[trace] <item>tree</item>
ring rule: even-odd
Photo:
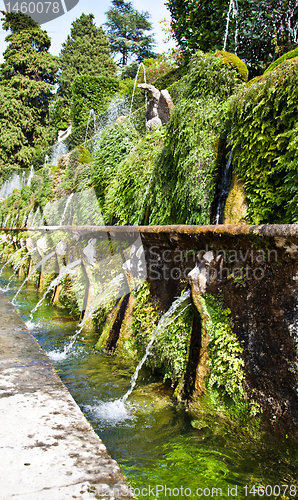
[[[296,0],[233,0],[221,2],[217,0],[210,1],[204,0],[168,0],[167,5],[171,13],[172,20],[171,24],[174,32],[174,37],[184,50],[192,52],[198,49],[205,51],[216,50],[223,48],[227,25],[228,15],[230,11],[226,50],[235,53],[247,63],[252,73],[262,73],[265,67],[275,59],[293,48],[298,41],[298,8]]]
[[[61,115],[60,118],[68,119],[69,112],[71,101],[71,86],[76,76],[86,75],[100,77],[116,77],[117,73],[117,68],[115,63],[111,57],[110,44],[108,38],[101,27],[96,27],[93,14],[83,14],[73,22],[70,34],[62,45],[62,49],[60,53],[60,67],[59,86],[57,95],[61,98],[58,100]]]
[[[48,53],[51,43],[47,33],[40,28],[35,21],[20,12],[16,13],[9,13],[3,12],[3,28],[11,33],[5,38],[9,44],[4,53],[4,61],[0,69],[0,124],[1,128],[0,145],[0,162],[3,174],[5,169],[9,171],[13,167],[29,167],[36,147],[46,147],[51,137],[51,129],[49,121],[49,107],[56,78],[56,73],[58,69],[57,58]]]
[[[139,12],[133,8],[132,3],[121,0],[112,0],[112,7],[106,13],[108,21],[105,25],[107,28],[107,32],[111,45],[111,49],[114,55],[121,54],[121,58],[119,64],[123,66],[127,65],[128,61],[131,56],[136,56],[137,61],[141,62],[144,59],[154,56],[152,49],[154,45],[154,38],[152,34],[146,34],[145,32],[152,30],[152,25],[149,12]]]

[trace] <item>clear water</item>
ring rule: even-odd
[[[291,495],[273,495],[268,487],[266,495],[258,494],[258,485],[273,486],[298,484],[297,469],[293,459],[294,453],[280,443],[276,444],[260,433],[255,439],[249,438],[241,428],[233,428],[217,418],[211,416],[198,424],[198,429],[191,425],[191,415],[172,401],[168,390],[143,369],[140,373],[136,387],[125,405],[120,399],[129,388],[132,371],[116,363],[115,358],[100,353],[93,348],[98,337],[90,327],[82,331],[71,353],[65,359],[54,361],[55,367],[63,381],[107,447],[109,453],[118,462],[133,488],[152,488],[143,494],[136,489],[139,498],[174,498],[184,499],[188,496],[205,499],[220,496],[220,492],[216,493],[215,488],[221,488],[223,499],[266,498],[297,498],[293,490]],[[61,351],[77,328],[77,323],[60,310],[54,309],[45,301],[35,313],[34,321],[30,321],[30,311],[42,296],[29,284],[17,297],[16,307],[45,351]],[[12,280],[7,295],[11,300],[20,285],[20,280]],[[12,270],[5,269],[0,279],[0,287],[5,288]],[[256,485],[255,495],[249,493],[252,484]],[[157,497],[155,488],[158,484],[160,493]],[[249,485],[246,497],[244,485]],[[160,490],[167,486],[167,494]]]

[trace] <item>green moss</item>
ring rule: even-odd
[[[284,54],[275,61],[272,63],[271,63],[269,67],[265,70],[264,75],[268,73],[273,70],[286,60],[294,58],[298,56],[298,47],[295,48],[295,49],[288,52]]]
[[[247,206],[244,187],[242,182],[237,178],[236,174],[233,174],[229,193],[226,202],[224,212],[224,224],[242,224],[246,222],[245,219],[247,210]]]
[[[98,308],[94,314],[92,318],[92,322],[95,328],[95,330],[101,337],[101,333],[102,334],[109,315],[113,309],[115,305],[116,301],[114,300],[106,304],[101,304]]]
[[[223,59],[224,63],[229,65],[236,69],[239,74],[241,78],[244,82],[247,82],[249,74],[248,68],[247,67],[244,61],[242,61],[239,57],[234,54],[224,51],[218,51],[214,54],[218,57],[220,57]]]
[[[229,318],[231,312],[229,309],[223,310],[222,306],[212,295],[199,296],[202,306],[202,313],[209,318],[206,322],[206,329],[209,339],[208,349],[210,373],[206,385],[208,391],[215,389],[221,394],[229,397],[234,400],[244,399],[244,390],[243,386],[244,376],[244,362],[242,358],[243,349],[238,339],[232,330]]]
[[[77,298],[73,288],[71,280],[69,276],[65,276],[61,281],[62,287],[61,292],[59,298],[59,305],[66,309],[71,315],[75,319],[79,319],[81,315],[81,310],[77,301]]]
[[[130,329],[132,337],[134,341],[134,346],[137,351],[140,358],[144,355],[146,347],[149,342],[152,333],[161,315],[158,304],[150,294],[150,286],[148,282],[144,282],[138,289],[132,292],[135,298],[135,302],[132,317],[132,321]]]
[[[161,372],[163,376],[163,381],[170,380],[172,387],[176,386],[181,379],[185,371],[188,357],[188,348],[194,314],[193,309],[189,307],[176,320],[156,336],[155,341],[151,349],[152,356],[149,359],[149,364],[152,369]]]
[[[93,159],[93,158],[91,154],[87,149],[82,146],[77,146],[78,149],[80,154],[79,153],[78,162],[82,164],[90,163]]]
[[[233,163],[235,172],[244,183],[244,187],[248,204],[248,221],[254,224],[269,223],[289,223],[298,221],[298,213],[297,204],[293,203],[293,199],[297,200],[297,153],[298,77],[298,58],[286,60],[273,71],[269,72],[259,80],[239,92],[232,101],[230,117],[232,125],[231,143],[233,144]]]
[[[117,305],[112,306],[112,302],[106,306],[106,310],[108,310],[112,307],[109,314],[107,315],[104,323],[102,329],[99,339],[96,344],[96,348],[100,350],[105,348],[108,337],[115,321],[121,304],[121,300]]]
[[[164,381],[169,380],[173,387],[177,385],[185,371],[187,360],[189,340],[193,321],[193,308],[187,308],[178,318],[166,328],[158,333],[150,350],[152,355],[147,358],[146,366],[151,368],[151,370],[158,373],[162,376]],[[150,286],[148,282],[144,282],[139,289],[133,292],[135,299],[133,308],[131,325],[129,327],[130,335],[122,343],[122,347],[128,353],[137,352],[137,358],[141,358],[144,354],[153,332],[161,316],[160,308],[158,303],[150,293]]]

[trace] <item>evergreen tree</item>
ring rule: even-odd
[[[107,28],[107,33],[110,41],[113,54],[121,54],[121,58],[119,62],[122,66],[127,65],[128,61],[131,56],[135,56],[140,63],[143,59],[154,56],[152,49],[154,45],[154,39],[152,34],[146,34],[145,32],[152,30],[152,24],[149,20],[150,16],[149,12],[139,12],[133,8],[132,3],[121,0],[112,0],[112,7],[106,13],[108,21],[105,25]]]
[[[58,96],[58,105],[60,109],[60,117],[67,120],[71,103],[71,86],[76,76],[88,75],[99,77],[116,77],[116,65],[111,57],[109,40],[101,27],[96,27],[94,23],[94,18],[93,14],[83,14],[73,22],[70,34],[62,45],[62,49],[60,55],[60,70]]]
[[[4,53],[4,61],[0,69],[0,125],[1,129],[0,144],[0,165],[2,173],[6,178],[12,167],[29,167],[35,148],[47,147],[51,131],[49,123],[49,105],[52,98],[52,92],[56,79],[56,73],[58,68],[57,59],[48,52],[51,42],[46,32],[42,30],[35,21],[20,12],[16,13],[4,13],[3,28],[11,33],[5,38],[9,44]]]

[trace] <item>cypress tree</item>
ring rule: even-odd
[[[58,68],[57,59],[48,52],[51,43],[47,33],[40,28],[38,24],[29,17],[21,13],[4,13],[3,28],[10,31],[6,39],[9,44],[3,55],[5,60],[0,69],[0,125],[1,129],[0,142],[0,168],[4,178],[8,177],[12,167],[19,167],[24,168],[29,167],[36,148],[47,147],[51,136],[51,128],[49,122],[49,107],[56,78],[56,73]]]
[[[70,34],[62,45],[62,49],[60,53],[60,67],[61,73],[59,77],[59,84],[57,105],[59,118],[68,119],[71,100],[71,86],[76,76],[87,75],[101,77],[117,77],[116,65],[111,56],[110,49],[110,43],[102,27],[96,27],[93,14],[83,14],[73,22]]]

